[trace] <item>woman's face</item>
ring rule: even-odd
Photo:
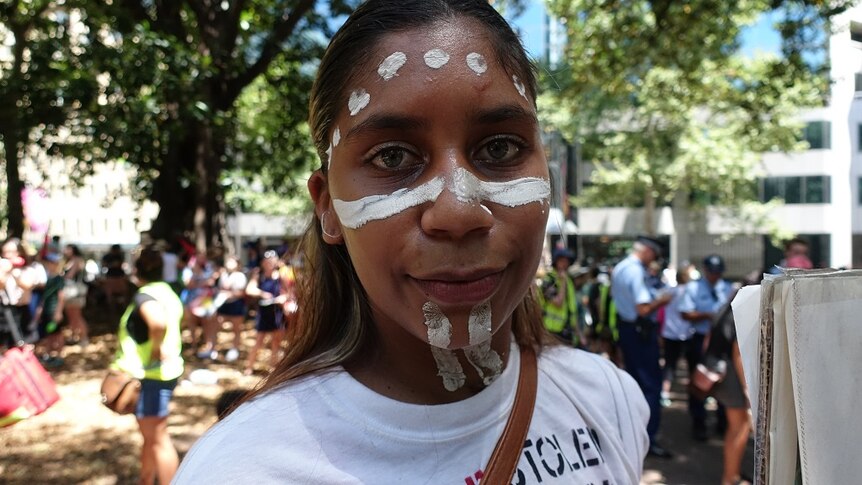
[[[409,334],[440,348],[458,349],[485,342],[508,320],[533,281],[542,248],[549,198],[548,172],[534,107],[520,80],[505,71],[498,62],[486,30],[474,21],[458,19],[383,37],[366,65],[356,67],[353,79],[344,94],[345,102],[330,131],[332,146],[327,185],[320,174],[309,183],[330,244],[344,243],[370,301],[379,332],[397,335]]]

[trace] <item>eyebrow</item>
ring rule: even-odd
[[[368,132],[399,129],[400,130],[419,130],[427,128],[427,122],[419,118],[409,116],[381,113],[377,114],[373,114],[361,122],[351,128],[345,136],[345,139]]]
[[[489,125],[509,121],[527,122],[536,123],[536,115],[517,104],[507,104],[484,110],[478,110],[470,116],[476,123]]]

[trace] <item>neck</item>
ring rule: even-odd
[[[502,362],[501,373],[508,362],[511,339],[511,318],[491,337],[490,348],[481,349],[481,345],[470,348],[450,351],[457,361],[463,374],[463,384],[452,390],[446,388],[440,366],[430,344],[415,337],[399,326],[402,333],[394,338],[383,338],[383,334],[392,335],[388,332],[377,332],[380,337],[376,351],[370,355],[346,366],[348,372],[361,383],[378,393],[396,400],[416,404],[441,404],[454,402],[469,398],[488,386],[473,363],[480,362],[479,368],[483,369],[482,358],[493,351]],[[482,372],[486,378],[490,372],[485,368]]]

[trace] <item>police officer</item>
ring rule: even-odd
[[[659,358],[658,324],[654,317],[655,311],[669,302],[672,297],[671,293],[666,292],[655,295],[651,292],[646,282],[648,265],[660,257],[663,251],[662,244],[656,239],[640,235],[634,243],[631,254],[613,268],[611,290],[618,315],[619,343],[626,369],[638,383],[649,405],[651,413],[647,428],[650,442],[649,455],[669,459],[673,454],[657,443],[656,436],[660,425],[662,375]]]
[[[679,308],[682,318],[690,322],[695,331],[689,342],[687,359],[690,370],[703,359],[704,340],[711,330],[712,322],[718,312],[728,301],[733,291],[732,285],[722,278],[725,268],[725,263],[722,257],[715,253],[706,257],[702,263],[703,276],[699,279],[688,283]],[[692,433],[693,438],[699,441],[704,441],[708,438],[706,426],[706,412],[703,401],[690,393],[688,397],[689,401],[689,412],[693,422]]]
[[[545,327],[552,333],[567,343],[577,345],[581,342],[577,325],[578,319],[577,294],[574,282],[567,270],[575,260],[574,252],[564,248],[559,248],[554,250],[552,257],[553,263],[553,270],[544,278],[540,294]]]

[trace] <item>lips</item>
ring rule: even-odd
[[[412,278],[424,294],[433,301],[443,306],[474,305],[488,300],[496,291],[502,279],[503,270],[474,270],[467,272],[438,273],[433,275]]]

